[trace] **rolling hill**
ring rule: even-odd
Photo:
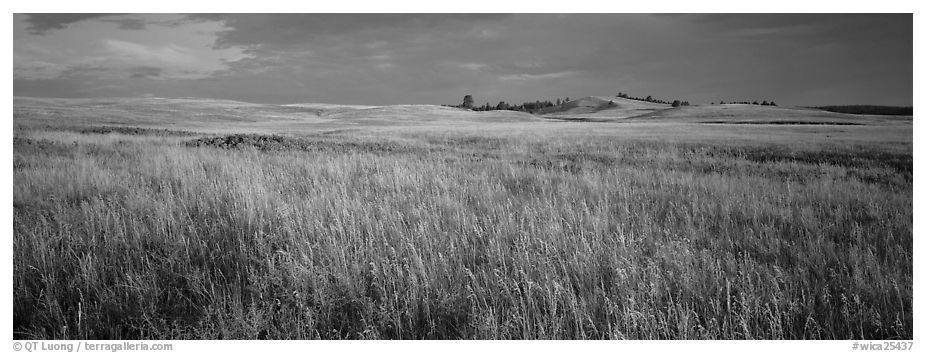
[[[628,118],[627,121],[654,121],[697,123],[732,124],[757,124],[802,125],[809,124],[818,125],[870,125],[893,124],[910,124],[913,118],[902,116],[860,115],[844,114],[809,108],[766,106],[743,104],[721,104],[716,105],[706,105],[686,106],[656,111]]]
[[[543,122],[543,118],[525,113],[509,111],[478,112],[434,105],[407,105],[373,106],[324,104],[311,103],[282,105],[249,103],[227,100],[184,98],[134,98],[70,99],[14,97],[14,125],[53,126],[96,126],[103,125],[152,127],[198,131],[231,130],[286,130],[296,128],[310,129],[337,126],[370,126],[445,124],[461,124],[499,122]]]
[[[512,111],[475,111],[435,105],[398,105],[380,106],[309,103],[279,105],[250,103],[228,100],[188,98],[122,98],[70,99],[14,97],[14,126],[21,127],[35,126],[70,127],[100,126],[153,128],[207,133],[234,132],[294,133],[336,129],[405,127],[415,126],[427,129],[448,126],[495,129],[505,123],[507,127],[502,130],[509,131],[517,126],[524,127],[553,124],[560,130],[579,126],[572,124],[584,122],[609,123],[614,128],[620,128],[615,123],[639,123],[773,125],[886,125],[911,124],[912,117],[895,116],[853,115],[806,108],[761,106],[741,104],[701,105],[672,108],[668,105],[613,97],[591,96],[572,101],[537,115]]]
[[[545,117],[554,119],[565,120],[592,121],[606,121],[625,118],[640,115],[671,108],[671,106],[667,104],[654,103],[615,97],[599,96],[590,96],[570,101],[562,106],[552,108],[543,112]]]
[[[744,104],[720,104],[673,107],[667,104],[654,103],[615,97],[597,96],[589,96],[571,101],[563,106],[555,107],[543,114],[545,118],[558,120],[592,122],[670,122],[681,123],[726,124],[826,125],[870,125],[911,123],[912,119],[908,116],[858,115],[832,112],[813,108],[768,106]]]

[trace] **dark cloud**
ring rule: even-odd
[[[225,47],[239,45],[285,46],[304,43],[319,37],[342,35],[359,32],[375,31],[374,37],[403,36],[439,27],[446,28],[470,26],[485,21],[497,21],[506,18],[508,14],[371,14],[356,13],[352,14],[191,14],[188,18],[210,21],[223,21],[228,30],[220,32],[216,43],[217,47]]]
[[[125,18],[121,19],[107,19],[102,21],[106,22],[115,23],[117,24],[119,29],[132,30],[142,30],[146,29],[147,25],[146,21],[141,19],[133,18]]]
[[[66,28],[70,24],[86,20],[114,15],[116,14],[82,13],[44,13],[42,14],[26,14],[26,20],[29,24],[28,31],[32,34],[42,35],[52,30],[58,30]]]
[[[897,39],[902,40],[912,40],[912,14],[857,14],[705,14],[689,15],[696,23],[715,28],[722,34],[727,33],[756,39],[771,38],[805,41],[818,41],[823,40],[831,42],[843,41],[872,42]]]
[[[729,68],[743,74],[739,77],[763,78],[749,86],[749,82],[727,82],[740,86],[756,95],[761,91],[784,97],[791,101],[805,102],[822,101],[844,104],[875,101],[888,102],[892,104],[912,104],[913,36],[912,14],[701,14],[687,16],[706,33],[714,33],[720,42],[747,53],[741,62],[730,61]]]
[[[163,71],[163,69],[155,67],[137,67],[130,70],[129,78],[145,78],[147,79],[157,77],[161,75]]]
[[[71,65],[62,73],[61,77],[65,78],[69,78],[86,77],[93,75],[110,71],[110,69],[106,67],[97,65],[81,64],[76,65]]]

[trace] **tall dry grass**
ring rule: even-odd
[[[14,337],[66,339],[167,338],[311,339],[315,338],[660,339],[912,339],[912,154],[910,147],[740,144],[711,143],[693,144],[617,140],[604,138],[569,139],[514,138],[432,134],[374,138],[335,134],[269,144],[252,135],[224,148],[187,145],[188,137],[104,136],[63,132],[19,131],[14,143]]]

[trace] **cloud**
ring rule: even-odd
[[[147,23],[145,20],[137,18],[123,18],[119,19],[110,19],[100,20],[103,22],[117,23],[119,29],[132,30],[145,30],[147,27]]]
[[[42,14],[26,14],[26,20],[29,25],[28,30],[30,34],[43,35],[52,30],[56,30],[63,29],[74,23],[90,19],[115,15],[119,15],[117,14],[74,13],[46,13]]]
[[[480,63],[463,63],[458,66],[460,67],[468,70],[475,71],[481,71],[489,67],[488,66],[488,65]]]
[[[150,70],[140,73],[134,72],[130,77],[135,78],[140,77],[153,78],[151,77],[182,79],[195,79],[207,77],[230,68],[229,64],[244,58],[240,56],[232,55],[225,56],[217,51],[207,48],[194,49],[172,43],[157,45],[137,43],[114,39],[106,39],[102,41],[105,54],[97,60],[121,67],[135,69],[139,67],[158,68],[157,75],[152,75]]]
[[[31,61],[27,62],[14,64],[14,79],[27,80],[47,80],[56,78],[61,76],[67,69],[66,65],[59,64],[41,61]]]
[[[386,62],[384,63],[378,63],[374,65],[377,69],[384,70],[392,69],[395,68],[395,65],[391,63]]]
[[[683,18],[689,19],[698,24],[716,28],[726,35],[754,39],[779,39],[786,38],[805,41],[812,40],[883,40],[889,34],[908,33],[912,37],[912,14],[805,14],[697,14],[679,15]]]
[[[102,66],[89,64],[76,64],[70,65],[53,63],[41,61],[29,61],[31,62],[21,63],[14,65],[14,80],[50,80],[66,78],[72,79],[77,78],[83,78],[108,72],[108,68]]]
[[[112,39],[103,40],[107,50],[116,55],[129,57],[137,60],[150,62],[153,61],[179,65],[187,65],[195,62],[196,58],[190,52],[190,50],[173,44],[165,46],[152,46],[135,43]]]
[[[375,61],[380,61],[389,60],[393,59],[393,56],[388,54],[379,54],[375,55],[372,55],[367,57],[367,59]]]
[[[17,92],[27,87],[31,90],[44,88],[49,92],[68,92],[62,88],[50,86],[83,87],[88,90],[101,86],[101,81],[112,87],[125,86],[127,90],[135,86],[159,84],[166,80],[193,80],[206,78],[230,68],[229,64],[251,56],[238,48],[216,49],[212,47],[216,39],[216,32],[224,28],[217,22],[187,20],[186,15],[166,14],[150,14],[82,16],[49,17],[14,14],[14,77]],[[51,30],[43,35],[30,35],[28,28],[35,27],[39,31],[49,28],[67,28],[63,30]],[[25,80],[43,82],[26,84]],[[181,24],[175,23],[179,19],[187,22]],[[137,78],[148,78],[157,80],[137,80]],[[79,25],[67,25],[82,21]]]
[[[578,73],[575,71],[563,71],[561,72],[556,72],[540,74],[509,74],[500,76],[499,79],[505,81],[527,81],[548,79],[561,78],[572,76]]]
[[[163,69],[156,67],[151,67],[144,66],[140,67],[133,68],[129,70],[130,73],[129,78],[141,78],[150,79],[159,77],[162,73]]]
[[[520,68],[535,69],[544,66],[544,61],[539,59],[530,59],[528,60],[520,61],[513,63],[514,66]]]
[[[282,47],[306,43],[321,37],[340,36],[360,32],[369,32],[374,37],[373,46],[387,37],[407,37],[436,28],[455,28],[461,31],[483,22],[499,21],[510,15],[503,14],[425,14],[401,13],[373,14],[356,13],[352,14],[193,14],[188,17],[195,20],[222,21],[227,29],[220,32],[216,43],[217,47],[244,46]]]
[[[67,78],[84,78],[94,76],[98,76],[102,74],[108,73],[112,71],[110,68],[104,66],[91,64],[73,64],[75,65],[70,65],[60,77]]]

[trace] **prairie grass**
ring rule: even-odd
[[[300,137],[132,135],[20,130],[14,140],[14,337],[18,339],[614,339],[912,339],[912,149],[909,144],[795,144],[641,141],[630,139],[412,133],[377,136],[333,133]]]

